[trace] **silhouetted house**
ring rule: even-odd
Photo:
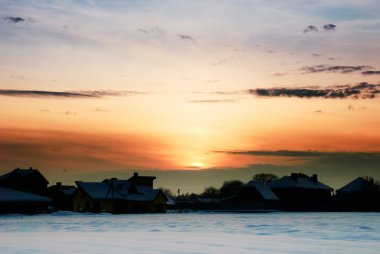
[[[380,210],[380,192],[379,185],[375,183],[373,178],[368,178],[359,177],[354,180],[336,191],[336,198],[338,203],[338,207],[340,210],[353,211],[367,211]]]
[[[53,207],[56,209],[61,210],[72,211],[73,209],[73,199],[77,188],[74,186],[70,186],[64,185],[63,186],[61,182],[57,182],[56,185],[50,186],[47,191],[48,192],[48,196],[53,199]]]
[[[333,190],[332,188],[322,183],[318,182],[317,175],[314,174],[312,177],[299,173],[292,173],[291,176],[285,176],[277,180],[270,182],[269,186],[273,191],[280,199],[282,208],[286,210],[327,210],[330,205],[331,194]]]
[[[5,213],[21,213],[32,214],[44,212],[48,212],[48,205],[52,200],[49,198],[42,196],[30,193],[23,192],[7,188],[0,187],[0,213],[4,214]]]
[[[76,181],[78,188],[74,196],[74,211],[106,212],[115,213],[129,213],[166,212],[166,203],[168,200],[165,194],[159,189],[152,189],[154,177],[141,177],[140,179],[149,180],[150,182],[143,182],[127,180],[119,180],[115,178],[107,179],[102,182],[86,182]],[[134,176],[134,180],[138,179],[135,174]]]
[[[235,205],[229,205],[231,211],[235,208],[235,209],[242,210],[273,209],[277,209],[279,205],[279,199],[275,193],[266,185],[258,181],[252,180],[245,184],[236,196],[223,200],[225,201],[223,202],[232,203]]]
[[[18,168],[9,173],[0,176],[0,187],[3,187],[22,191],[42,195],[47,195],[47,188],[48,182],[44,176],[36,169],[30,168],[28,169],[22,169]]]
[[[153,181],[157,178],[153,176],[139,176],[137,172],[135,172],[132,177],[131,177],[127,180],[129,181],[136,185],[145,185],[151,187],[149,188],[153,188]]]

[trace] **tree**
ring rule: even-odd
[[[170,198],[174,197],[174,196],[171,190],[163,187],[160,187],[162,188],[158,188],[168,197],[172,197]]]
[[[212,186],[208,186],[210,187],[206,187],[203,192],[200,196],[204,198],[208,198],[215,199],[219,197],[219,190],[216,188]]]
[[[270,173],[258,173],[260,174],[256,174],[253,176],[253,180],[255,180],[260,182],[264,184],[267,184],[273,181],[278,179],[278,176]]]
[[[244,184],[239,180],[232,180],[230,181],[225,181],[219,191],[220,193],[220,198],[222,199],[234,196],[235,195],[240,191]]]

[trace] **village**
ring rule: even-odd
[[[316,174],[310,176],[300,173],[293,173],[289,176],[279,178],[272,174],[263,173],[255,175],[247,184],[237,180],[226,181],[220,189],[208,187],[200,194],[183,194],[173,195],[170,190],[163,188],[154,188],[155,176],[143,176],[136,172],[128,179],[109,178],[99,182],[93,182],[75,181],[76,186],[63,185],[60,181],[50,187],[48,181],[37,169],[31,168],[23,169],[17,168],[6,174],[0,176],[0,214],[16,213],[33,214],[60,211],[121,214],[126,213],[164,213],[168,211],[175,211],[179,212],[190,211],[245,212],[299,211],[380,211],[380,187],[379,182],[370,177],[359,177],[336,190],[325,184],[319,182]]]

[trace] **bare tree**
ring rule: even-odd
[[[259,181],[260,182],[264,184],[267,184],[273,181],[278,179],[278,176],[271,173],[258,173],[260,174],[256,174],[253,176],[253,180]]]

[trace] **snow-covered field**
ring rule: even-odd
[[[0,253],[108,253],[226,253],[231,254],[252,253],[380,253],[380,213],[292,213],[240,214],[236,213],[224,214],[220,213],[146,214],[138,215],[80,214],[59,212],[51,215],[37,215],[33,216],[17,215],[0,215]]]

